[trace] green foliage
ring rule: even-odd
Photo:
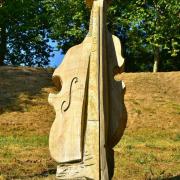
[[[20,65],[24,65],[31,66],[35,65],[39,66],[44,65],[48,65],[49,61],[48,59],[52,50],[50,46],[47,44],[48,40],[48,29],[49,25],[47,15],[45,9],[41,0],[35,0],[37,1],[31,0],[6,0],[0,8],[0,40],[1,38],[0,44],[1,48],[0,55],[0,61],[6,64]],[[4,52],[4,58],[2,55]]]
[[[126,60],[126,71],[151,71],[154,63],[154,59],[162,60],[159,62],[160,70],[164,71],[173,70],[180,70],[180,65],[178,61],[179,55],[179,33],[180,25],[178,16],[180,3],[176,0],[172,0],[168,1],[164,0],[146,0],[144,1],[138,0],[127,1],[115,0],[108,9],[107,24],[110,31],[121,39],[123,46],[123,53]],[[50,20],[52,24],[51,30],[51,38],[58,41],[58,48],[62,49],[64,53],[72,46],[82,41],[88,30],[89,14],[90,14],[85,5],[83,0],[78,0],[74,1],[70,0],[65,1],[61,0],[55,0],[52,4],[51,0],[45,0],[46,10],[51,13]]]
[[[153,59],[156,55],[155,50],[157,47],[160,52],[159,56],[162,62],[160,60],[160,70],[166,71],[169,70],[180,70],[180,65],[178,61],[179,51],[179,42],[180,38],[179,33],[180,25],[179,12],[180,2],[177,0],[169,0],[171,1],[163,0],[147,0],[143,1],[139,0],[135,0],[122,2],[119,0],[115,1],[109,9],[109,26],[115,34],[119,36],[123,41],[125,45],[125,55],[127,59],[127,70],[133,71],[136,70],[140,71],[145,70],[151,70],[153,65]]]
[[[0,10],[0,65],[2,65],[1,61],[5,58],[5,63],[19,65],[23,64],[28,66],[37,65],[39,66],[48,64],[50,55],[52,49],[48,44],[49,37],[50,38],[58,43],[57,50],[61,49],[65,53],[71,47],[81,42],[84,38],[88,31],[90,12],[87,8],[84,0],[20,0],[6,0]],[[180,70],[180,63],[178,60],[180,57],[179,47],[180,35],[180,23],[179,12],[180,2],[177,0],[132,0],[130,1],[114,0],[108,9],[107,18],[107,24],[110,31],[121,39],[123,47],[123,55],[126,60],[126,71],[152,71],[154,61],[157,60],[160,67],[159,71]]]
[[[90,14],[83,0],[75,0],[77,1],[71,0],[65,0],[67,1],[61,0],[56,0],[52,2],[51,0],[44,0],[44,5],[49,14],[49,19],[51,23],[51,33],[50,37],[55,40],[58,41],[58,49],[62,49],[63,53],[64,53],[72,46],[81,42],[87,33],[88,32],[89,20],[89,14]]]

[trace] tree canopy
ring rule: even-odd
[[[34,66],[35,65],[39,66],[44,65],[48,65],[49,61],[50,53],[53,49],[47,44],[48,40],[48,29],[50,24],[48,22],[47,12],[43,6],[43,1],[39,0],[5,0],[0,8],[0,63],[1,65],[5,64],[20,65]]]
[[[180,67],[177,61],[179,56],[180,24],[180,19],[179,12],[180,2],[177,0],[143,0],[131,0],[130,2],[128,1],[123,2],[119,1],[115,1],[112,5],[109,10],[109,26],[113,32],[121,37],[125,41],[126,51],[126,57],[128,58],[129,68],[136,68],[140,70],[151,70],[154,63],[154,71],[158,71],[158,64],[161,63],[160,70],[172,69],[176,69],[180,68]],[[132,64],[132,67],[129,65]]]
[[[86,6],[84,0],[30,0],[5,0],[0,9],[0,64],[6,63],[4,64],[26,65],[30,66],[37,65],[48,65],[50,55],[52,51],[52,48],[48,42],[50,38],[58,43],[58,49],[61,49],[64,53],[72,46],[81,42],[87,33],[88,31],[90,12]],[[180,70],[180,54],[179,50],[180,32],[180,16],[179,12],[180,4],[179,0],[132,0],[130,1],[114,0],[110,6],[107,13],[107,24],[110,31],[121,39],[123,47],[123,54],[126,60],[126,70],[129,71],[165,71]]]

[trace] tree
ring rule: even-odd
[[[24,65],[31,66],[35,65],[39,66],[44,65],[48,65],[49,61],[50,53],[52,49],[48,44],[48,35],[49,29],[48,31],[49,25],[48,19],[46,15],[46,12],[43,6],[43,1],[39,0],[18,0],[14,1],[10,0],[6,0],[1,3],[0,12],[0,65],[6,64],[19,65]]]
[[[31,66],[34,65],[47,65],[49,61],[48,59],[52,50],[52,49],[48,44],[49,37],[58,43],[58,49],[61,49],[64,53],[72,46],[81,42],[84,38],[88,31],[90,13],[83,0],[15,0],[7,0],[5,1],[1,0],[2,7],[0,7],[0,66],[4,63],[9,64],[9,63],[19,65],[23,64]],[[180,64],[178,60],[180,55],[179,48],[179,42],[180,38],[179,33],[180,29],[179,10],[180,2],[177,0],[132,0],[130,1],[114,0],[108,10],[107,24],[111,32],[116,35],[121,39],[124,49],[124,56],[126,59],[126,71],[149,71],[154,69],[154,72],[159,70],[163,71],[174,70],[180,70]]]
[[[126,59],[126,69],[130,71],[149,71],[151,70],[158,71],[158,67],[159,63],[163,67],[171,68],[172,71],[177,69],[174,64],[178,64],[175,60],[178,55],[179,57],[179,43],[178,45],[179,37],[179,4],[178,0],[169,0],[171,1],[163,0],[136,0],[128,1],[116,0],[110,5],[108,12],[107,24],[111,32],[116,35],[121,39],[124,49],[124,55]],[[81,42],[87,33],[88,32],[89,12],[85,6],[84,0],[75,0],[77,1],[69,0],[65,1],[61,0],[55,0],[52,4],[51,0],[46,0],[45,2],[47,10],[50,14],[52,26],[51,29],[51,38],[58,41],[58,47],[62,49],[64,54],[71,46]],[[165,58],[163,62],[159,62],[161,57]],[[163,63],[168,61],[170,63]]]
[[[4,59],[6,51],[6,40],[5,29],[2,24],[0,27],[0,65],[1,67],[4,63],[4,61],[3,63]],[[1,9],[4,3],[4,1],[2,0],[0,2],[0,7]]]
[[[52,2],[52,0],[45,0],[44,3],[45,8],[46,6],[46,10],[49,14],[49,20],[51,23],[51,31],[50,38],[53,39],[58,42],[58,49],[61,49],[64,53],[71,47],[81,42],[87,33],[88,32],[89,22],[90,11],[88,9],[85,4],[85,0],[65,0],[67,1],[61,0],[56,0]]]
[[[147,57],[151,57],[151,53],[154,57],[154,64],[153,71],[156,72],[158,71],[158,67],[162,53],[168,52],[171,56],[171,62],[174,57],[179,56],[179,43],[180,38],[179,33],[180,25],[179,16],[179,12],[180,2],[177,0],[143,0],[145,1],[139,0],[133,0],[129,2],[125,1],[124,2],[116,1],[109,10],[110,20],[109,22],[111,27],[114,29],[119,29],[124,31],[120,38],[126,39],[126,55],[130,57],[132,56],[136,56],[138,51],[143,55],[142,51],[147,53]],[[148,58],[144,57],[144,62]],[[115,31],[117,34],[119,33]],[[118,8],[121,7],[121,9]]]

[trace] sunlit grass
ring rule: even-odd
[[[115,173],[115,179],[119,179],[116,177],[121,177],[122,180],[126,179],[130,179],[133,177],[138,180],[141,179],[161,179],[166,178],[174,174],[179,175],[180,171],[180,157],[179,155],[180,151],[180,147],[179,134],[175,132],[169,131],[162,131],[161,129],[153,131],[153,127],[145,130],[143,129],[134,132],[127,130],[120,143],[116,146],[115,151],[115,162],[116,166]]]
[[[114,180],[153,180],[168,179],[168,177],[173,177],[180,176],[180,135],[179,131],[180,127],[179,118],[180,111],[179,97],[177,87],[178,83],[173,84],[173,80],[179,81],[179,73],[170,73],[166,76],[167,73],[159,73],[155,74],[147,73],[141,73],[129,74],[124,74],[122,78],[126,84],[127,89],[125,99],[128,115],[128,124],[123,138],[115,148],[115,167]],[[47,180],[54,179],[56,168],[56,163],[51,158],[48,147],[48,139],[50,128],[54,120],[55,113],[52,107],[48,103],[47,99],[48,95],[53,89],[51,75],[43,71],[31,68],[27,68],[28,73],[25,74],[23,70],[10,68],[11,74],[8,73],[8,67],[1,72],[0,79],[0,146],[0,180],[9,179],[26,179],[30,178]],[[48,175],[48,178],[43,177]]]
[[[31,136],[27,137],[17,136],[0,136],[0,144],[1,148],[5,146],[9,146],[13,144],[15,146],[26,147],[30,146],[31,147],[46,147],[48,144],[48,135],[44,136]]]

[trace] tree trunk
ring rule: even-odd
[[[6,48],[7,40],[6,30],[5,26],[4,26],[0,28],[0,66],[3,66],[4,65],[4,61],[6,53],[7,47]]]
[[[153,72],[158,72],[159,67],[160,55],[160,51],[159,47],[155,47],[154,50],[154,61]]]

